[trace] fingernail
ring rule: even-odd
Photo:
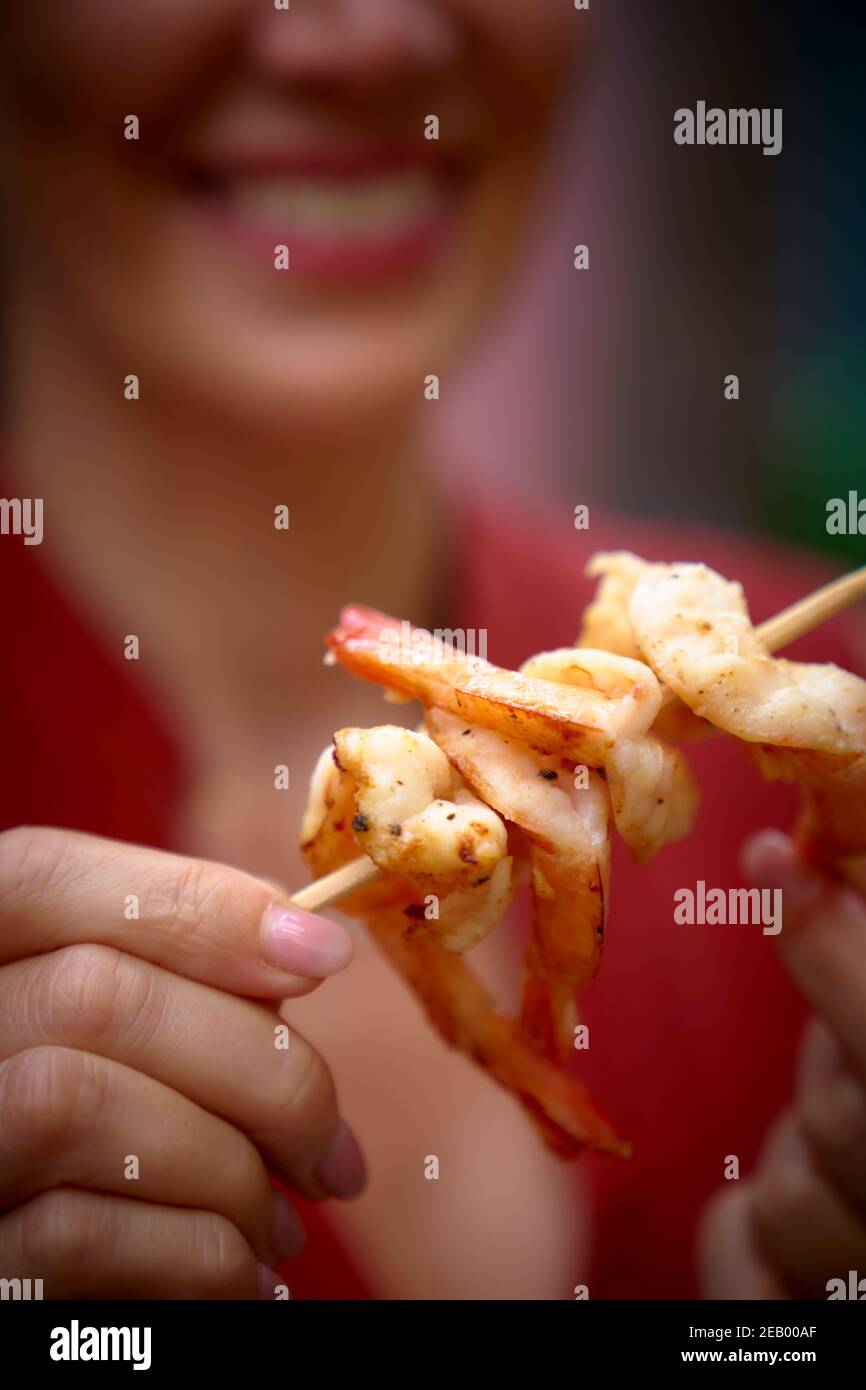
[[[824,1100],[828,1115],[832,1116],[836,1133],[850,1141],[851,1149],[854,1144],[854,1136],[861,1132],[863,1120],[864,1105],[863,1090],[859,1081],[847,1068],[826,1079],[824,1090]]]
[[[835,1036],[823,1021],[816,1018],[811,1021],[801,1041],[797,1069],[797,1093],[801,1096],[813,1090],[824,1090],[828,1081],[845,1069],[845,1056]]]
[[[760,887],[781,888],[784,907],[796,909],[813,901],[822,891],[822,879],[804,864],[788,837],[775,830],[765,830],[756,835],[744,846],[742,857],[744,870],[751,881]]]
[[[307,977],[320,978],[336,974],[347,966],[352,958],[353,947],[350,935],[342,926],[328,919],[277,903],[272,903],[266,911],[263,926],[263,956],[269,965]]]
[[[350,1199],[359,1196],[366,1186],[367,1180],[366,1164],[359,1145],[352,1131],[345,1121],[340,1121],[338,1128],[324,1156],[320,1161],[315,1171],[315,1177],[330,1195],[345,1199]]]
[[[279,1274],[262,1264],[257,1264],[257,1300],[273,1301],[276,1297],[278,1289],[284,1288],[284,1282]]]
[[[760,1150],[760,1165],[763,1170],[774,1170],[796,1168],[808,1161],[808,1148],[796,1115],[792,1110],[784,1113],[768,1133]]]
[[[299,1254],[304,1245],[305,1237],[304,1227],[298,1214],[283,1193],[275,1192],[270,1235],[269,1252],[281,1259],[291,1258]]]

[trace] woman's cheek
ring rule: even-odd
[[[196,72],[229,44],[247,7],[247,0],[148,0],[144,3],[124,3],[120,0],[80,0],[52,5],[48,23],[42,16],[42,7],[29,0],[5,0],[1,25],[6,94],[44,118],[99,120],[168,106],[176,96],[182,96]]]
[[[573,0],[476,0],[451,0],[454,9],[460,16],[468,31],[476,36],[480,47],[490,53],[497,53],[508,65],[539,76],[559,70],[568,62],[570,56],[589,36],[592,23],[589,11],[578,11],[573,6]]]

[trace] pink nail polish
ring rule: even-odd
[[[758,833],[744,846],[742,854],[743,867],[750,880],[760,887],[779,887],[791,905],[810,900],[820,892],[821,880],[800,858],[790,839],[777,831],[767,830]]]
[[[350,1199],[359,1196],[367,1185],[366,1165],[359,1145],[352,1131],[345,1121],[340,1121],[338,1128],[326,1152],[315,1170],[315,1176],[330,1195],[345,1199]]]
[[[257,1271],[258,1286],[257,1291],[257,1301],[273,1301],[276,1297],[277,1291],[284,1283],[280,1275],[262,1264],[257,1264]]]
[[[292,907],[273,902],[266,911],[263,926],[263,956],[269,965],[306,977],[322,978],[339,972],[349,964],[353,953],[352,941],[347,931],[337,923]]]
[[[305,1239],[304,1227],[299,1216],[287,1198],[281,1192],[274,1192],[274,1205],[270,1233],[270,1253],[282,1259],[292,1258],[299,1254],[304,1245]]]

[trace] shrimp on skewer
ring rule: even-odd
[[[456,651],[433,635],[365,608],[348,607],[327,640],[330,660],[385,688],[386,698],[419,701],[425,706],[425,731],[342,729],[316,766],[303,827],[303,851],[317,879],[345,866],[323,893],[308,889],[310,906],[333,900],[366,922],[376,942],[422,1001],[436,1028],[522,1101],[553,1151],[571,1158],[586,1144],[620,1155],[629,1151],[563,1065],[572,1052],[576,992],[599,968],[609,892],[609,822],[611,818],[639,862],[691,828],[698,796],[684,757],[662,740],[686,741],[720,728],[750,745],[765,775],[799,782],[805,803],[798,836],[803,851],[832,864],[861,889],[866,883],[866,682],[837,669],[774,659],[751,626],[741,589],[701,565],[655,565],[622,551],[595,557],[590,570],[602,579],[576,647],[539,653],[515,673]],[[516,869],[529,866],[535,906],[519,1021],[501,1016],[460,955],[477,943],[509,906]],[[795,630],[800,604],[767,626],[767,642]],[[360,846],[370,857],[348,866]]]
[[[357,848],[351,835],[345,832],[352,822],[355,812],[355,783],[351,777],[343,775],[335,760],[333,741],[322,750],[317,760],[311,777],[307,803],[301,823],[300,848],[315,878],[320,878],[333,868],[338,868],[357,856]]]
[[[478,944],[502,918],[510,906],[516,885],[513,872],[514,862],[511,856],[502,859],[495,867],[487,884],[450,889],[440,901],[438,907],[439,916],[435,929],[429,932],[446,951],[456,954],[464,954]]]
[[[643,738],[661,702],[657,678],[644,662],[602,651],[565,649],[537,656],[519,673],[505,671],[474,659],[457,656],[429,635],[411,628],[412,660],[395,666],[383,634],[390,619],[351,608],[329,641],[335,655],[354,672],[421,699],[430,709],[428,726],[438,741],[448,736],[447,756],[477,794],[527,833],[535,903],[535,933],[527,957],[522,1018],[532,1038],[547,1055],[563,1060],[573,1047],[576,989],[594,975],[600,962],[609,870],[608,793],[591,764],[611,762],[619,825],[638,857],[645,858],[662,842],[688,829],[695,801],[689,770],[679,755]],[[462,736],[441,724],[443,715],[456,710],[480,713],[479,725],[470,724],[480,756],[472,755]],[[594,711],[591,717],[620,733],[587,741],[588,723],[576,723],[573,736],[562,738],[569,725],[563,710],[585,721],[587,701]],[[572,777],[575,748],[586,756],[585,779],[578,791]],[[397,867],[386,843],[382,860],[371,847],[370,855],[385,867]],[[563,777],[569,794],[550,782]],[[563,764],[563,749],[572,755]]]
[[[835,666],[796,662],[769,655],[752,626],[741,587],[702,565],[651,565],[636,584],[628,610],[640,644],[660,676],[690,708],[717,727],[756,747],[758,762],[765,774],[797,781],[805,798],[799,834],[805,847],[832,860],[866,853],[866,681]]]
[[[435,893],[438,907],[436,914],[416,913],[417,926],[431,932],[446,949],[460,952],[476,944],[505,912],[512,896],[512,866],[505,825],[496,812],[476,799],[465,786],[457,785],[447,759],[427,735],[391,725],[366,730],[346,728],[335,735],[333,748],[324,752],[314,773],[309,804],[302,828],[302,849],[314,868],[320,870],[323,859],[346,860],[348,846],[362,847],[380,868]]]
[[[478,658],[461,655],[427,632],[407,626],[413,649],[404,661],[394,659],[394,647],[388,636],[402,630],[395,619],[365,608],[352,607],[342,610],[340,624],[326,638],[331,655],[353,674],[381,685],[400,696],[448,711],[472,723],[523,741],[540,751],[599,767],[618,737],[638,737],[648,730],[661,705],[661,689],[652,671],[641,663],[631,663],[631,672],[617,685],[606,688],[594,685],[592,680],[565,690],[560,685],[499,668]]]
[[[537,1054],[518,1025],[499,1014],[466,963],[424,930],[423,885],[389,874],[340,902],[343,911],[365,920],[375,942],[421,1000],[434,1026],[443,1038],[486,1069],[528,1109],[549,1147],[564,1157],[575,1157],[586,1145],[624,1156],[631,1151],[595,1107],[583,1086]],[[356,785],[352,776],[336,766],[327,748],[316,765],[310,802],[303,823],[303,853],[317,877],[329,872],[357,853],[351,825],[355,806]],[[501,860],[494,875],[508,860]]]
[[[637,738],[620,737],[607,756],[604,764],[615,825],[637,862],[646,862],[664,845],[683,838],[692,827],[698,804],[697,787],[689,765],[681,753],[654,737],[647,735]],[[645,663],[626,657],[590,649],[561,649],[532,656],[521,668],[522,673],[581,687],[587,680],[614,695],[629,681],[640,682]]]
[[[582,626],[576,643],[578,647],[598,648],[635,659],[647,660],[638,642],[629,612],[630,598],[638,581],[650,563],[628,551],[599,552],[592,556],[586,566],[585,574],[600,581],[593,600],[584,612]],[[655,721],[654,732],[667,741],[675,743],[689,743],[705,738],[713,732],[711,726],[697,716],[681,701],[675,700],[663,705]]]
[[[647,862],[665,845],[683,839],[692,828],[697,811],[699,794],[691,768],[679,750],[671,748],[655,737],[632,740],[620,740],[607,760],[606,773],[614,821],[634,860],[639,863]]]
[[[507,832],[497,813],[464,792],[460,801],[449,799],[452,779],[449,761],[428,735],[389,725],[368,729],[343,729],[334,735],[334,758],[338,767],[351,774],[357,785],[353,829],[357,844],[383,869],[434,882],[467,885],[488,877],[507,853]]]
[[[533,939],[527,954],[521,1018],[526,1032],[543,1053],[564,1062],[574,1049],[575,990],[594,976],[600,965],[609,894],[609,801],[603,778],[587,769],[584,786],[576,790],[572,767],[561,760],[536,754],[527,746],[488,729],[474,728],[442,710],[430,709],[426,717],[431,734],[460,773],[480,797],[523,831],[528,842],[534,906]]]
[[[565,1158],[574,1158],[587,1146],[626,1158],[632,1151],[597,1109],[582,1084],[539,1054],[526,1038],[519,1026],[495,1011],[487,993],[462,957],[443,951],[435,942],[406,935],[399,906],[379,914],[368,924],[375,941],[421,1000],[439,1034],[487,1070],[528,1109],[550,1149]]]
[[[594,598],[584,611],[581,628],[575,646],[600,649],[639,660],[643,659],[629,616],[628,604],[638,579],[647,565],[646,561],[628,551],[599,552],[591,557],[584,570],[587,577],[600,579]]]

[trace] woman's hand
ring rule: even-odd
[[[802,864],[788,838],[768,830],[748,845],[745,858],[749,875],[758,886],[782,888],[783,929],[776,940],[782,961],[816,1014],[804,1041],[795,1099],[770,1132],[755,1173],[715,1199],[706,1214],[702,1239],[702,1267],[705,1296],[713,1298],[827,1297],[830,1279],[848,1280],[851,1269],[866,1277],[866,901],[852,889],[830,882]]]
[[[320,1055],[283,1024],[271,1004],[252,1002],[297,997],[350,962],[352,940],[339,925],[281,905],[265,884],[231,868],[59,830],[22,828],[0,834],[0,1277],[43,1279],[45,1297],[247,1298],[274,1292],[269,1265],[300,1250],[304,1235],[293,1207],[270,1187],[268,1170],[309,1198],[356,1196],[365,1183],[363,1161],[350,1130],[339,1118],[332,1079]]]

